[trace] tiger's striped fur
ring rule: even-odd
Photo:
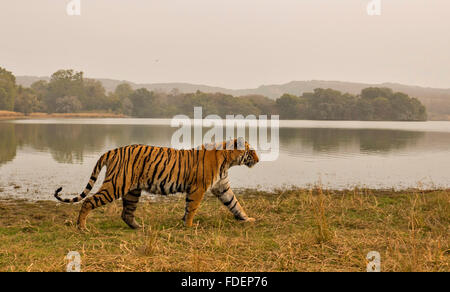
[[[135,229],[141,227],[136,221],[134,215],[142,191],[145,190],[151,193],[164,195],[179,193],[186,193],[186,205],[184,218],[185,225],[189,227],[193,225],[193,219],[206,191],[211,190],[233,214],[237,220],[254,221],[253,217],[249,218],[239,203],[230,187],[228,179],[228,169],[233,166],[244,165],[251,167],[259,161],[257,154],[244,140],[237,139],[233,141],[220,143],[215,147],[202,146],[200,149],[178,150],[170,148],[141,145],[132,145],[112,150],[102,155],[95,166],[88,184],[85,189],[79,196],[72,199],[64,199],[60,198],[61,187],[53,194],[58,200],[67,203],[75,203],[84,200],[78,218],[78,225],[80,229],[86,229],[86,219],[90,211],[120,198],[123,200],[123,207],[122,218],[131,228]],[[102,185],[97,193],[87,198],[95,183],[101,170],[106,165],[106,174]]]

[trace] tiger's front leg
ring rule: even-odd
[[[241,220],[247,222],[253,222],[256,220],[248,216],[238,201],[233,191],[231,190],[228,178],[224,178],[217,183],[210,191],[227,207],[237,220]]]

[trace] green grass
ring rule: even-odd
[[[249,215],[256,218],[257,222],[250,224],[235,221],[227,209],[213,196],[206,197],[195,219],[194,228],[185,228],[181,220],[184,209],[184,198],[180,196],[157,202],[143,202],[138,205],[137,217],[144,227],[137,231],[129,229],[120,219],[121,201],[93,211],[88,220],[89,233],[79,232],[75,226],[79,205],[65,205],[54,202],[0,201],[0,271],[65,271],[68,262],[65,257],[69,251],[78,251],[82,258],[82,271],[366,271],[366,253],[377,250],[381,255],[382,271],[450,271],[449,262],[450,191],[404,191],[400,192],[371,190],[331,191],[294,189],[271,192],[248,190],[239,192],[238,197]]]

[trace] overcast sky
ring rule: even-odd
[[[370,0],[81,0],[81,16],[67,16],[66,11],[67,0],[0,0],[0,65],[17,75],[32,75],[47,76],[62,68],[71,68],[84,71],[87,77],[123,79],[141,83],[170,82],[189,82],[233,88],[248,88],[266,84],[283,83],[295,80],[335,80],[377,83],[392,82],[434,87],[450,88],[450,0],[381,0],[382,16],[367,16],[366,7]]]

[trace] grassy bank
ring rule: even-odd
[[[28,115],[25,115],[21,113],[16,112],[4,111],[0,111],[0,120],[19,119],[38,119],[61,118],[123,118],[128,117],[122,114],[106,113],[97,112],[75,113],[55,113],[51,114],[43,113],[32,113]]]
[[[80,233],[74,225],[79,206],[63,205],[52,202],[0,201],[0,271],[64,271],[67,264],[64,256],[70,251],[78,251],[82,258],[82,271],[366,271],[366,253],[377,250],[381,255],[381,271],[449,271],[450,251],[449,241],[450,211],[450,190],[429,192],[411,191],[396,192],[363,190],[340,192],[297,190],[288,190],[269,193],[249,190],[240,192],[239,197],[249,214],[257,218],[257,223],[249,224],[236,222],[215,197],[207,196],[195,220],[196,224],[193,229],[186,229],[180,220],[184,209],[184,200],[181,196],[154,203],[142,202],[137,210],[138,220],[144,223],[142,230],[134,231],[127,228],[120,218],[120,202],[95,210],[88,221],[89,233]]]
[[[10,111],[6,111],[0,110],[0,120],[15,119],[16,119],[24,117],[25,116],[21,113],[14,112]]]

